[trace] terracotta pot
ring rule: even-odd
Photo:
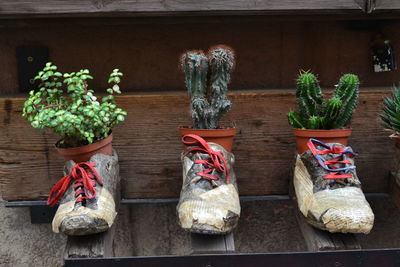
[[[101,140],[91,144],[78,147],[68,148],[61,148],[57,147],[57,145],[61,140],[56,143],[56,150],[63,156],[65,161],[73,160],[78,163],[79,162],[85,162],[89,160],[92,155],[99,154],[103,154],[107,155],[112,156],[112,140],[113,138],[112,133],[109,136]]]
[[[296,147],[299,154],[300,154],[308,150],[307,142],[310,138],[314,138],[321,141],[325,143],[340,143],[347,146],[348,142],[348,138],[351,134],[352,130],[350,129],[341,129],[323,130],[303,129],[299,129],[293,128],[294,135],[296,136]]]
[[[194,129],[186,127],[182,127],[178,129],[181,136],[183,136],[189,134],[193,134],[197,135],[201,137],[207,142],[213,142],[218,144],[224,147],[227,151],[231,152],[232,150],[233,142],[233,138],[236,134],[236,128],[218,129]]]

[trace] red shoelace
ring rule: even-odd
[[[355,169],[355,166],[351,165],[352,166],[347,166],[348,164],[352,164],[350,160],[343,160],[345,153],[350,157],[355,157],[357,154],[351,151],[346,150],[342,147],[334,146],[330,146],[318,140],[312,138],[308,141],[307,145],[310,150],[318,162],[321,167],[330,172],[330,173],[324,176],[324,179],[339,179],[352,178],[352,173],[345,173],[345,171]],[[324,161],[320,155],[325,155],[330,153],[339,155],[339,156],[331,160]],[[335,166],[335,164],[345,164],[345,167],[340,168]],[[315,142],[320,148],[326,148],[325,150],[319,149],[315,146]]]
[[[76,202],[81,202],[87,199],[92,199],[96,196],[95,179],[100,185],[104,185],[99,175],[95,169],[96,163],[89,163],[81,162],[83,163],[78,163],[73,166],[71,173],[65,176],[61,179],[57,183],[53,188],[50,193],[47,201],[47,205],[54,206],[62,197],[66,191],[71,181],[75,182],[73,186],[74,186]]]
[[[214,169],[221,173],[225,173],[225,178],[227,183],[230,183],[230,179],[229,175],[228,166],[226,160],[221,152],[214,151],[207,143],[204,139],[197,135],[189,134],[182,137],[182,141],[185,145],[190,146],[194,146],[184,154],[183,157],[190,153],[198,153],[196,152],[207,154],[210,156],[208,160],[200,159],[194,161],[195,164],[202,164],[205,168],[205,170],[196,174],[200,176],[208,179],[215,180],[219,180],[219,178],[211,174]],[[189,141],[186,139],[194,139],[194,141]]]

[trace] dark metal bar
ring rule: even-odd
[[[108,267],[117,266],[121,267],[130,266],[139,266],[143,267],[152,266],[174,267],[187,266],[195,267],[199,266],[204,267],[226,266],[235,267],[249,266],[254,267],[274,266],[285,267],[293,266],[300,267],[335,266],[352,266],[373,267],[380,266],[391,267],[400,266],[400,249],[376,249],[372,250],[332,251],[326,252],[294,252],[272,253],[244,254],[206,255],[182,256],[166,256],[107,258],[65,259],[65,266],[86,267]]]
[[[142,199],[122,199],[120,203],[125,205],[136,204],[148,204],[167,203],[171,203],[178,202],[179,198],[148,198]],[[263,195],[261,196],[240,196],[240,200],[244,202],[247,201],[274,200],[287,200],[291,198],[287,195]],[[10,201],[5,203],[5,206],[14,208],[17,207],[25,207],[42,206],[46,206],[46,201]],[[389,193],[365,193],[367,198],[374,198],[389,197]]]
[[[9,207],[13,208],[18,207],[31,207],[40,206],[44,206],[46,205],[46,201],[8,201],[5,203],[5,207]]]

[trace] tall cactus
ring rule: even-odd
[[[359,86],[360,82],[357,76],[353,74],[344,74],[340,79],[339,83],[335,89],[333,97],[341,100],[341,104],[340,113],[336,122],[335,128],[345,127],[350,120],[352,116],[353,111],[357,105],[359,93]]]
[[[203,51],[196,51],[188,51],[181,56],[181,65],[185,75],[185,84],[188,89],[188,93],[191,98],[191,114],[193,122],[193,128],[205,128],[209,124],[208,119],[209,121],[208,109],[209,111],[209,103],[205,97],[207,92],[207,84],[208,62],[208,58],[204,55]]]
[[[297,88],[296,93],[297,101],[296,101],[299,107],[300,111],[300,115],[303,120],[308,120],[310,117],[319,115],[320,106],[323,100],[320,85],[319,87],[318,81],[314,75],[314,74],[302,71],[301,70],[299,77],[297,81]]]
[[[191,98],[191,112],[193,124],[193,128],[198,129],[214,129],[218,126],[218,122],[222,116],[230,110],[232,104],[227,98],[227,88],[230,81],[230,74],[235,65],[233,49],[221,45],[211,48],[206,57],[202,51],[188,51],[181,56],[181,66],[185,75],[185,83],[188,90],[188,93]]]
[[[320,87],[316,78],[312,73],[301,71],[297,83],[296,97],[300,115],[293,111],[288,112],[288,120],[290,125],[295,128],[320,129],[329,129],[340,128],[346,126],[350,120],[353,112],[357,104],[359,92],[359,80],[357,76],[353,74],[346,74],[341,77],[337,85],[331,98],[327,100],[323,99]]]

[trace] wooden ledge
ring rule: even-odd
[[[338,0],[334,1],[326,0],[316,0],[300,1],[288,0],[284,1],[280,0],[261,0],[257,1],[237,0],[233,1],[221,0],[206,0],[202,1],[192,0],[185,1],[169,0],[127,0],[111,1],[99,0],[95,1],[91,0],[71,1],[67,0],[51,1],[40,0],[34,1],[25,1],[3,0],[0,4],[0,18],[53,17],[113,17],[154,15],[159,16],[192,15],[220,15],[271,14],[361,14],[365,12],[366,0]]]

